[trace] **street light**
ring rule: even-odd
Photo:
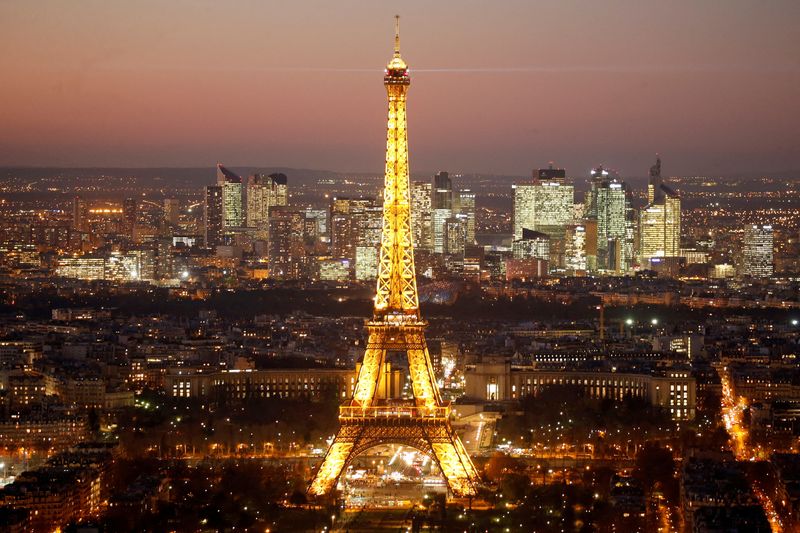
[[[634,322],[632,318],[628,318],[627,320],[626,318],[625,324],[629,326],[633,325]]]
[[[653,318],[652,320],[651,318],[651,324],[655,326],[656,325],[658,324],[658,320],[657,318]]]
[[[800,322],[798,319],[793,319],[792,318],[791,323],[793,326],[797,326]]]

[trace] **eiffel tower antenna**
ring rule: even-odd
[[[410,80],[407,66],[399,53],[399,16],[396,20],[394,55],[387,66],[384,81],[388,98],[388,117],[382,234],[373,317],[367,324],[368,340],[352,398],[340,407],[340,427],[309,488],[311,495],[324,495],[335,488],[342,473],[354,458],[372,447],[389,443],[409,446],[429,455],[438,465],[452,493],[459,497],[476,495],[479,476],[460,439],[450,424],[451,406],[441,400],[424,334],[427,323],[420,317],[412,240],[406,108],[406,101]],[[386,398],[384,383],[388,351],[406,353],[414,400]]]
[[[400,56],[400,16],[395,14],[395,44],[394,53],[396,56]]]

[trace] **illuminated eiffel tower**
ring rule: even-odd
[[[450,425],[450,405],[441,401],[423,331],[427,324],[420,316],[412,243],[406,109],[406,97],[410,81],[407,64],[401,58],[399,46],[399,17],[397,17],[394,54],[386,69],[384,80],[388,95],[388,122],[382,235],[373,320],[367,323],[369,338],[352,399],[340,407],[340,428],[309,488],[311,495],[323,495],[334,489],[342,472],[354,458],[368,449],[381,444],[400,444],[415,448],[431,456],[438,465],[454,495],[461,497],[475,495],[479,476],[460,439]],[[387,354],[391,352],[406,352],[414,399],[408,400],[381,398],[379,392]]]

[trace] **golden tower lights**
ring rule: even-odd
[[[392,443],[408,445],[428,454],[436,461],[452,493],[459,497],[476,495],[479,476],[460,439],[450,426],[450,405],[441,401],[424,335],[427,323],[420,317],[413,253],[410,204],[406,108],[406,97],[410,81],[407,65],[400,56],[399,17],[396,17],[395,47],[393,56],[386,68],[384,80],[388,95],[388,115],[383,220],[382,235],[373,318],[367,325],[369,338],[352,399],[340,407],[340,428],[309,488],[311,495],[322,495],[334,489],[341,474],[351,460],[368,449],[378,445]],[[406,351],[414,400],[404,400],[381,397],[379,384],[383,378],[387,351]]]

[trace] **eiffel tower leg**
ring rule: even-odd
[[[480,479],[477,471],[469,457],[458,435],[450,428],[445,426],[438,430],[439,435],[431,436],[431,447],[435,458],[453,494],[459,497],[473,496],[477,494],[476,485]]]
[[[308,490],[310,494],[318,496],[330,493],[335,487],[344,469],[349,462],[362,433],[360,428],[344,424],[339,430],[333,442],[327,452]]]
[[[352,404],[360,406],[367,406],[371,404],[375,396],[380,376],[381,368],[385,357],[384,340],[382,331],[376,329],[370,331],[366,349],[362,364],[359,373],[353,395]]]
[[[417,331],[406,333],[407,355],[410,375],[414,396],[419,405],[427,407],[434,407],[441,404],[430,359],[424,338],[421,328]]]

